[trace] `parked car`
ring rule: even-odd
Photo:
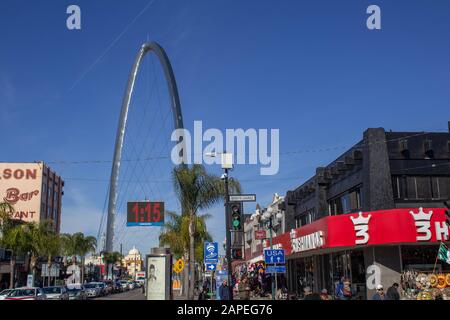
[[[96,283],[101,289],[101,294],[102,296],[106,296],[110,294],[111,292],[109,288],[108,287],[105,282],[96,282]]]
[[[86,289],[81,285],[74,285],[72,286],[68,286],[68,289],[67,289],[69,297],[69,300],[87,300],[88,297],[87,296]]]
[[[134,290],[136,286],[134,282],[133,281],[129,281],[127,282],[129,290]]]
[[[113,288],[112,292],[114,293],[118,293],[123,292],[123,289],[121,284],[119,280],[112,282],[112,290]]]
[[[98,297],[102,295],[102,289],[99,284],[94,282],[95,283],[88,283],[84,285],[85,290],[88,298],[93,298]]]
[[[8,293],[12,291],[14,289],[6,289],[0,292],[0,300],[4,300],[8,294]]]
[[[4,300],[47,300],[46,294],[43,292],[42,288],[35,288],[37,287],[30,288],[22,287],[24,288],[20,288],[14,289],[8,293]]]
[[[122,287],[123,291],[128,291],[129,289],[128,282],[125,280],[120,280],[120,283]]]
[[[53,286],[51,287],[44,287],[43,290],[46,295],[48,300],[69,300],[69,294],[66,287],[64,286]]]

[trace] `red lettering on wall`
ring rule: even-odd
[[[31,192],[21,194],[19,189],[15,188],[11,188],[6,190],[6,196],[2,199],[6,202],[14,205],[15,204],[20,201],[29,201],[34,197],[32,196],[36,196],[39,194],[39,190],[35,190]]]
[[[3,173],[4,180],[5,179],[10,179],[12,175],[12,170],[10,169],[5,169]]]
[[[30,180],[36,180],[37,178],[37,170],[35,169],[25,169],[27,170],[18,169],[14,170],[10,169],[4,169],[1,177],[0,178],[2,178],[6,180],[13,178],[19,180],[23,179]]]

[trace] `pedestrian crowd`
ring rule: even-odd
[[[271,278],[260,274],[242,274],[239,280],[233,275],[231,286],[229,285],[227,280],[223,280],[218,289],[218,296],[220,300],[230,300],[232,294],[234,299],[245,300],[264,298],[272,299]],[[357,290],[352,285],[348,278],[342,278],[335,286],[335,293],[330,295],[327,289],[322,289],[319,293],[312,290],[310,286],[303,287],[303,300],[353,300],[358,299]],[[381,284],[377,284],[375,294],[370,298],[373,300],[400,300],[399,287],[399,283],[395,283],[385,291]],[[298,299],[297,296],[292,297],[288,292],[285,282],[282,282],[280,287],[276,288],[276,294],[275,299],[282,300]],[[208,299],[208,292],[212,291],[209,277],[203,282],[203,286],[199,296],[200,300]]]

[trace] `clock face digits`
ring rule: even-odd
[[[164,202],[153,202],[145,201],[143,202],[128,202],[127,207],[127,226],[162,226],[164,223]]]

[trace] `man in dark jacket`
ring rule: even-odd
[[[391,287],[389,287],[386,293],[386,300],[400,300],[400,296],[398,291],[399,285],[398,283],[394,283]]]
[[[227,283],[227,280],[224,280],[219,288],[219,294],[220,300],[230,300],[230,289]]]
[[[308,286],[304,288],[304,300],[321,300],[320,295],[312,292],[310,287]]]

